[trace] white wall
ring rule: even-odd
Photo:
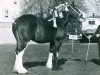
[[[13,35],[12,30],[11,28],[0,28],[0,44],[15,44],[16,42],[16,41]]]
[[[87,9],[88,7],[88,12],[87,14],[86,12],[87,16],[92,16],[93,13],[96,13],[94,14],[100,16],[100,0],[85,0],[86,1]]]
[[[15,18],[19,15],[20,11],[19,13],[20,8],[18,7],[20,7],[20,3],[19,0],[16,0],[17,3],[18,4],[14,4],[14,2],[15,0],[0,0],[0,22],[13,22],[14,19],[12,18]],[[5,13],[6,15],[5,10],[8,10],[8,17],[5,17]]]
[[[0,44],[5,44],[12,43],[16,43],[16,41],[13,35],[12,30],[12,23],[14,20],[14,19],[18,17],[20,13],[20,4],[19,0],[16,0],[17,3],[18,4],[14,4],[14,2],[15,0],[0,0]],[[5,17],[5,13],[6,15],[5,10],[8,10],[8,17]]]
[[[88,29],[94,30],[98,29],[97,28],[100,24],[100,18],[86,18],[86,21],[82,22],[82,30],[84,31]],[[88,23],[90,21],[95,21],[95,25],[92,25]]]

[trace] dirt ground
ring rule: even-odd
[[[90,49],[88,58],[88,62],[86,64],[85,60],[86,54],[87,46],[86,42],[85,44],[79,43],[74,44],[74,50],[72,54],[71,47],[71,43],[67,43],[69,44],[63,44],[60,50],[59,56],[58,65],[62,67],[62,70],[58,71],[53,71],[46,68],[45,66],[48,56],[49,45],[47,44],[31,45],[28,46],[26,51],[24,55],[23,62],[24,66],[26,67],[29,72],[28,74],[17,74],[13,73],[13,68],[15,57],[14,51],[15,49],[15,45],[0,45],[0,75],[100,75],[100,61],[98,59],[98,55],[97,44],[92,44],[90,45]],[[71,59],[74,59],[74,61],[71,61]]]

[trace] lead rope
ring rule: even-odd
[[[74,43],[74,39],[72,39],[72,54],[74,50],[73,51]]]
[[[87,63],[89,53],[90,45],[90,38],[87,37],[83,31],[82,32],[89,40],[88,47],[86,55],[86,61]],[[80,13],[78,13],[70,4],[70,6],[74,11],[80,15]],[[74,40],[72,40],[72,54],[73,52],[73,46]],[[82,30],[82,29],[81,28],[81,30]]]
[[[73,55],[74,49],[74,39],[72,39],[72,51],[71,49],[72,54],[71,57],[72,55],[71,60],[74,61],[74,53]]]
[[[82,32],[87,39],[89,40],[88,44],[88,48],[87,49],[85,61],[86,61],[87,63],[89,54],[90,46],[90,39],[92,38],[88,38],[83,31]],[[81,25],[80,27],[82,28]],[[81,28],[81,30],[82,30],[82,29]]]
[[[88,38],[89,40],[88,47],[86,55],[86,63],[88,60],[89,53],[90,47],[90,38]]]

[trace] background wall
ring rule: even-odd
[[[1,44],[15,43],[16,42],[14,37],[12,33],[12,23],[16,17],[17,18],[20,14],[20,4],[19,0],[0,0],[0,44]]]
[[[19,4],[19,0],[0,0],[0,22],[13,22],[14,18],[18,17],[20,9]]]

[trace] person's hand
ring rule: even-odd
[[[93,36],[90,35],[86,37],[88,38],[89,39]]]
[[[96,34],[96,37],[100,37],[100,34]]]

